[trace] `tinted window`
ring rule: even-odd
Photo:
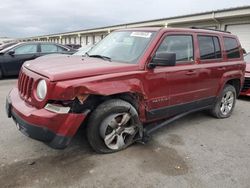
[[[163,40],[156,53],[159,52],[171,52],[176,53],[176,60],[179,61],[193,61],[194,57],[193,52],[193,41],[192,36],[186,35],[170,35],[172,36],[168,36]]]
[[[222,56],[221,48],[220,45],[218,37],[213,37],[213,40],[215,48],[215,57],[217,58],[221,58]]]
[[[198,36],[199,45],[200,49],[200,56],[201,60],[210,59],[215,59],[220,58],[222,57],[221,52],[220,44],[219,43],[219,39],[217,37],[209,36]]]
[[[28,54],[37,53],[37,45],[35,44],[26,44],[28,45],[24,45],[20,47],[18,47],[14,50],[16,55],[21,54]]]
[[[227,55],[227,58],[231,58],[229,59],[236,58],[240,58],[240,51],[238,43],[236,39],[227,37],[224,37],[224,43]]]
[[[59,51],[57,50],[57,46],[52,44],[41,44],[41,52],[44,53],[51,53]]]

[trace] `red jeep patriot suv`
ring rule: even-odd
[[[66,147],[81,125],[86,124],[86,132],[89,143],[95,151],[102,153],[108,153],[121,150],[135,142],[144,140],[148,134],[172,121],[189,113],[201,110],[210,110],[213,115],[218,118],[226,118],[231,115],[244,81],[245,63],[243,59],[243,51],[237,37],[229,33],[202,29],[136,28],[138,29],[124,29],[113,32],[92,48],[86,56],[72,56],[32,60],[25,63],[20,73],[17,86],[11,90],[7,98],[6,107],[8,117],[12,117],[20,131],[32,138],[43,141],[55,148],[62,148]]]

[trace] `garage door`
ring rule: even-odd
[[[250,24],[243,24],[239,25],[228,25],[227,27],[227,31],[229,31],[233,34],[237,35],[240,41],[243,48],[248,52],[250,52]]]

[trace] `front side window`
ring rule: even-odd
[[[219,41],[218,37],[212,36],[198,36],[198,39],[200,51],[200,56],[201,60],[213,59],[217,59],[222,57],[222,55]]]
[[[138,31],[117,31],[119,32],[114,32],[110,34],[101,41],[91,49],[88,53],[89,56],[92,57],[91,56],[95,57],[100,56],[107,57],[113,61],[115,61],[127,63],[136,63],[143,53],[147,47],[152,38],[153,38],[154,32]]]
[[[234,38],[224,37],[224,43],[227,55],[227,58],[232,59],[236,58],[240,58],[240,50],[237,40]]]
[[[163,52],[168,52],[175,53],[176,55],[176,61],[193,61],[194,57],[193,44],[193,39],[191,35],[172,35],[165,37],[165,38],[160,45],[156,52],[156,53]]]
[[[18,47],[14,50],[16,55],[27,54],[37,53],[37,45],[35,44],[26,44],[28,45],[23,45],[20,47]]]

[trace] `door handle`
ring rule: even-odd
[[[192,75],[196,74],[196,71],[192,70],[190,70],[186,72],[185,75]]]

